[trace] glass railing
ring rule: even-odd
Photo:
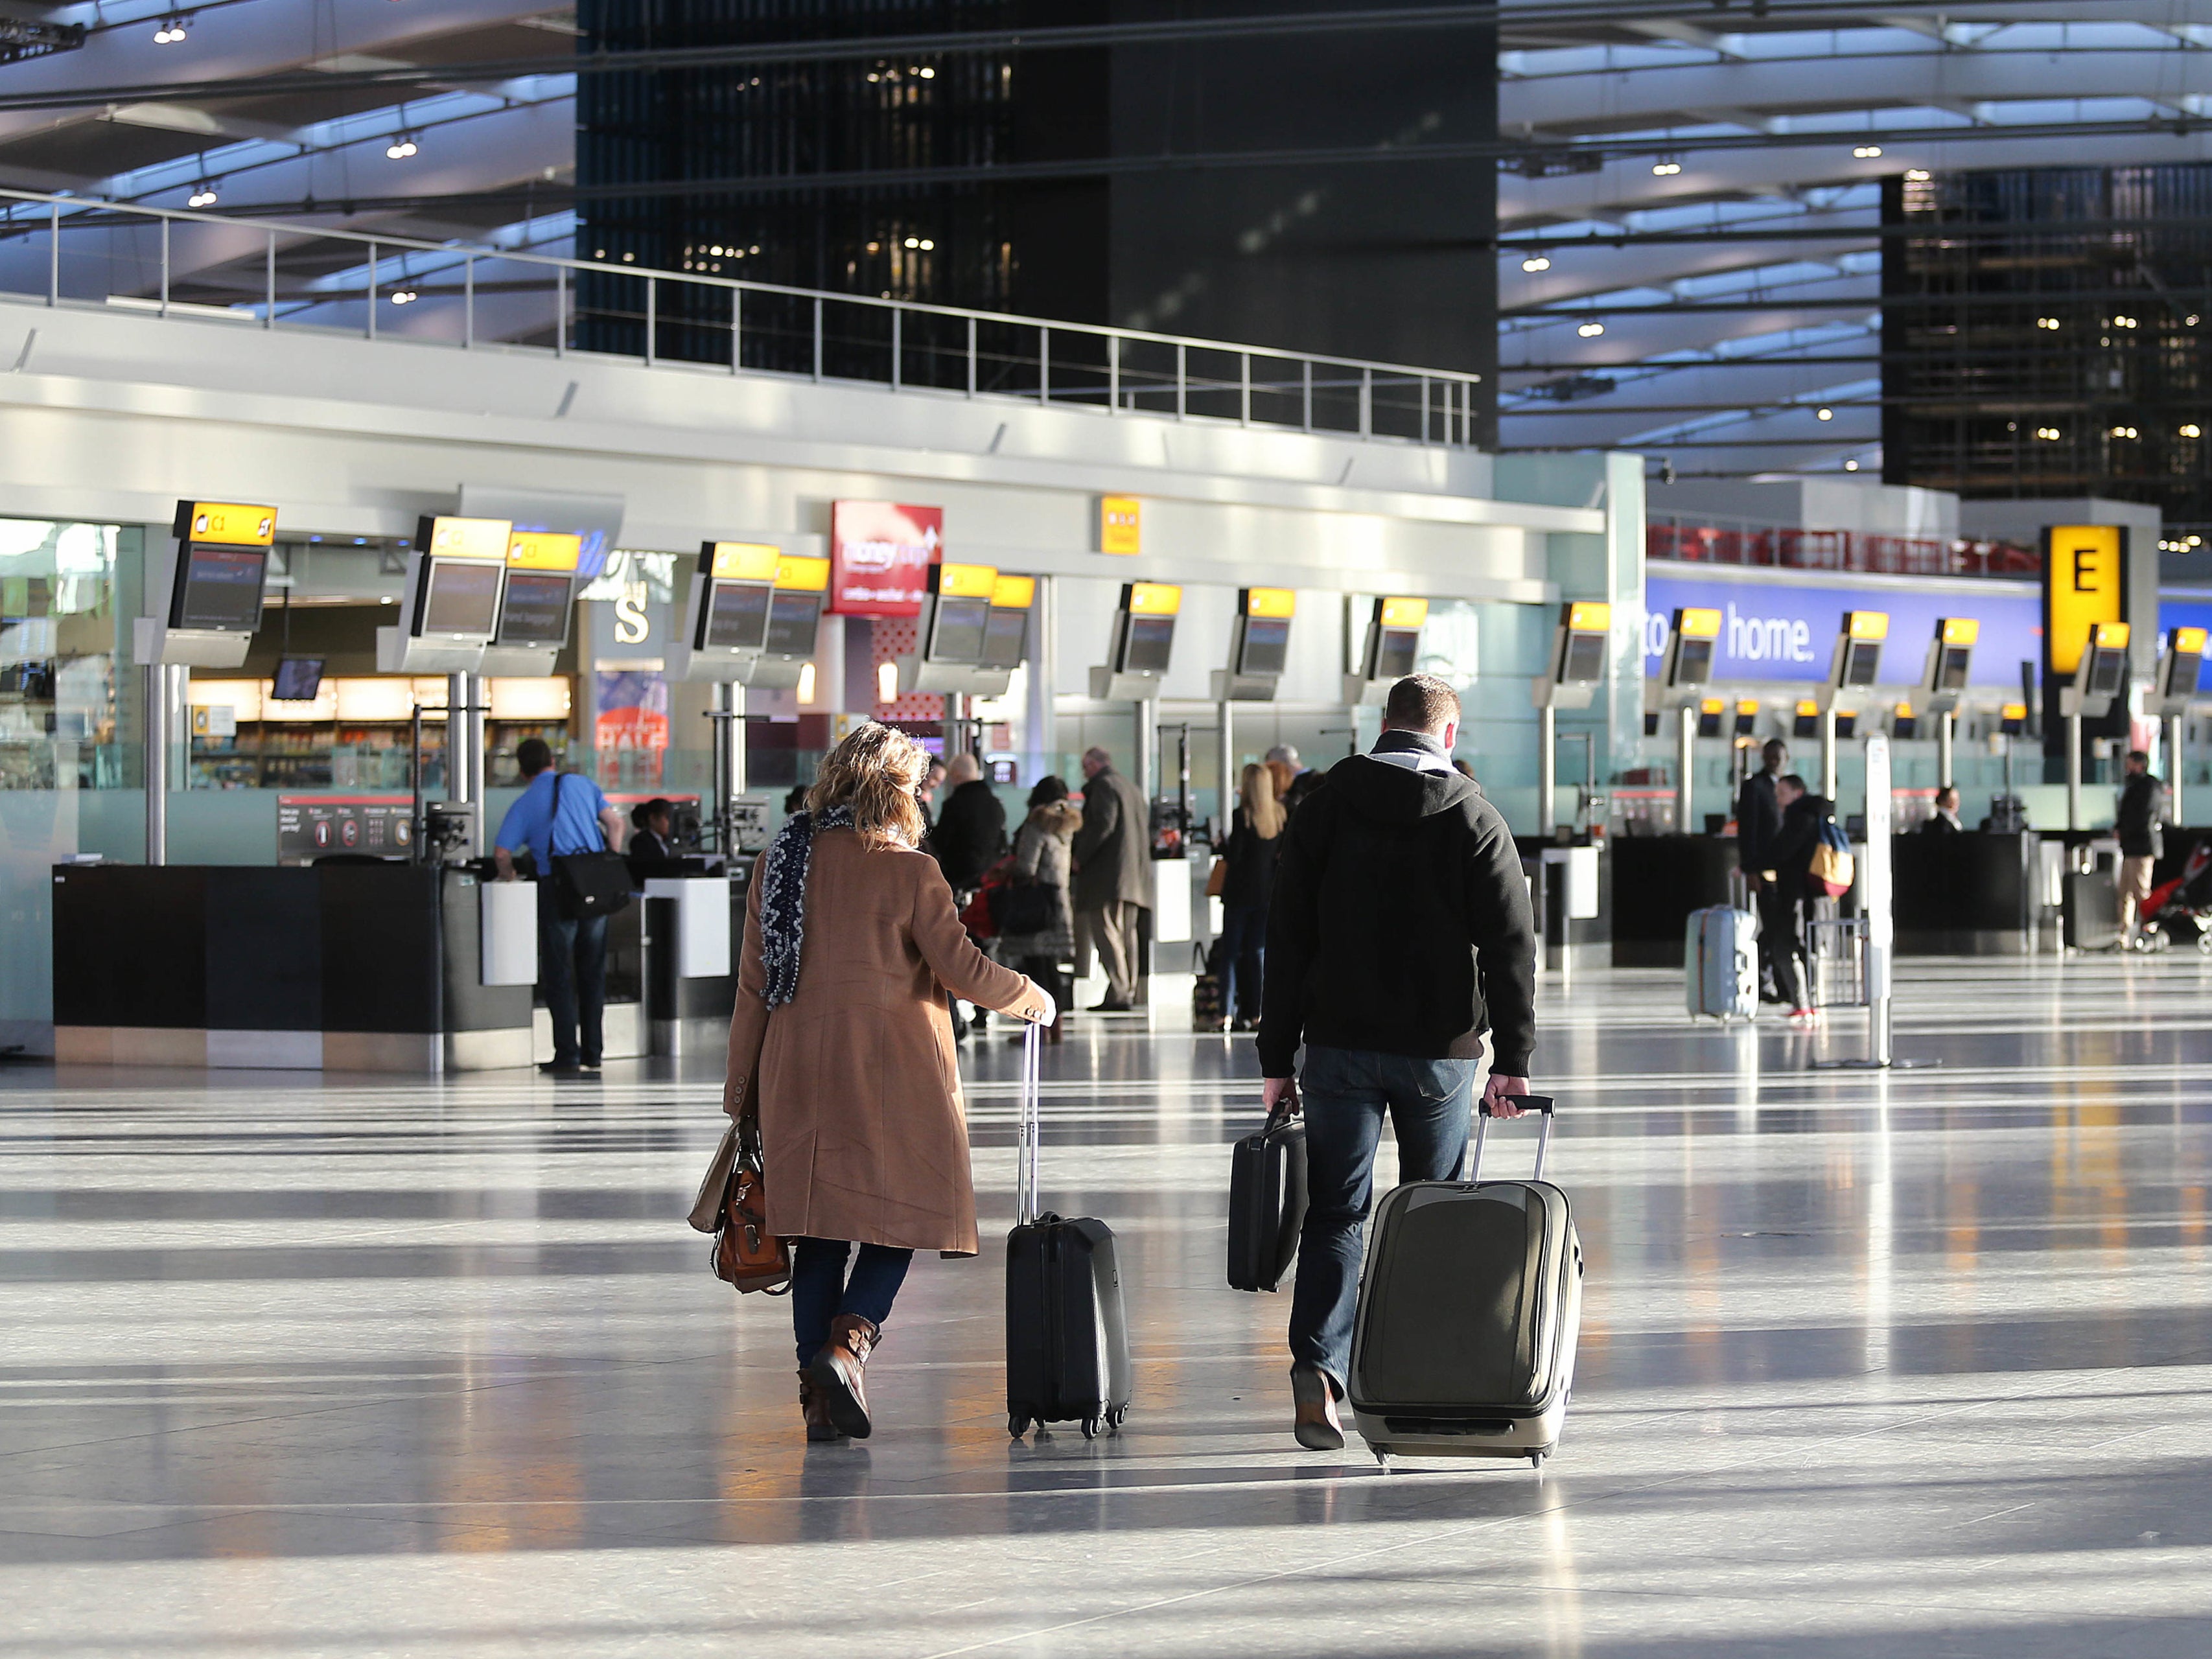
[[[0,190],[0,295],[55,306],[115,307],[274,330],[318,330],[476,349],[591,354],[688,369],[866,384],[932,395],[1015,399],[1052,406],[1451,447],[1472,447],[1481,376],[1042,319],[479,246],[430,243],[298,222],[277,222]]]

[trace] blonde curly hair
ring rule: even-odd
[[[926,823],[916,793],[931,757],[913,737],[880,722],[870,721],[854,729],[826,756],[805,799],[808,811],[815,814],[842,805],[853,811],[855,831],[872,847],[916,847],[925,833]]]

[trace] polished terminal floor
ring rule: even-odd
[[[879,1428],[871,1443],[807,1449],[798,1431],[786,1306],[720,1286],[681,1216],[720,1124],[713,1077],[617,1066],[596,1084],[494,1075],[447,1082],[0,1069],[0,1656],[969,1654],[1766,1656],[2185,1656],[2212,1651],[2212,963],[2182,957],[1906,963],[1898,1049],[1941,1066],[1880,1073],[1807,1069],[1863,1041],[1848,1017],[1824,1037],[1690,1025],[1673,974],[1603,972],[1545,989],[1540,1082],[1562,1101],[1553,1171],[1577,1204],[1589,1275],[1577,1401],[1553,1464],[1376,1464],[1360,1450],[1306,1455],[1289,1437],[1282,1296],[1238,1295],[1223,1284],[1227,1144],[1256,1118],[1250,1041],[1092,1020],[1048,1057],[1046,1193],[1057,1208],[1108,1218],[1121,1237],[1139,1380],[1126,1432],[1010,1443],[1003,1423],[1000,1254],[1012,1204],[1012,1048],[1000,1038],[968,1060],[988,1250],[980,1261],[920,1261],[871,1372]]]

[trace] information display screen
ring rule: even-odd
[[[2090,696],[2108,696],[2116,695],[2123,686],[2128,664],[2126,651],[2100,648],[2096,652],[2086,690]]]
[[[981,666],[992,669],[1012,670],[1024,659],[1029,613],[1026,609],[992,607],[987,620]]]
[[[1415,671],[1419,636],[1419,629],[1380,628],[1373,678],[1395,680],[1412,675]]]
[[[823,595],[815,592],[779,591],[773,593],[769,610],[763,649],[771,654],[801,658],[811,654],[815,648]]]
[[[1679,638],[1677,645],[1676,665],[1674,684],[1685,686],[1704,684],[1709,678],[1715,642],[1711,639],[1685,635]]]
[[[566,642],[568,628],[570,579],[566,575],[515,570],[508,573],[500,613],[499,644],[532,646],[559,646]]]
[[[1843,684],[1853,687],[1870,686],[1875,684],[1881,649],[1881,641],[1851,639],[1847,643]]]
[[[715,580],[711,586],[700,644],[705,648],[756,650],[761,648],[767,631],[771,588],[763,583]]]
[[[477,561],[430,560],[418,634],[468,635],[485,639],[494,631],[504,572],[500,564]]]
[[[930,661],[967,665],[979,663],[983,653],[989,604],[988,599],[939,596],[937,601],[926,657]]]
[[[288,659],[281,660],[275,673],[270,697],[272,701],[295,702],[313,702],[318,697],[324,665],[324,659]]]
[[[260,547],[187,544],[183,550],[183,565],[171,625],[180,628],[251,632],[260,621],[267,551]]]
[[[1246,617],[1236,671],[1241,675],[1280,676],[1285,667],[1291,618]]]
[[[1936,690],[1945,691],[1960,691],[1967,686],[1972,656],[1972,647],[1964,646],[1944,646],[1941,649]]]
[[[1567,635],[1561,675],[1562,681],[1570,684],[1584,684],[1595,682],[1603,677],[1607,635],[1597,633],[1570,631]]]
[[[1164,675],[1170,666],[1175,619],[1172,616],[1149,616],[1131,614],[1127,617],[1121,672]]]

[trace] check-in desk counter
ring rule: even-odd
[[[1737,843],[1730,837],[1676,836],[1618,836],[1610,839],[1610,902],[1613,965],[1681,967],[1687,918],[1693,910],[1730,902],[1729,878],[1737,863]]]
[[[301,867],[60,866],[52,872],[56,1049],[59,1062],[426,1073],[526,1066],[532,1060],[532,988],[535,961],[534,895],[526,884],[487,888],[472,872],[380,862]],[[526,929],[514,920],[527,906]]]
[[[743,935],[745,884],[721,875],[647,876],[643,892],[645,1014],[651,1054],[671,1056],[720,1053],[726,1043],[736,994],[736,974]]]
[[[1595,845],[1562,845],[1533,837],[1516,837],[1542,945],[1541,966],[1546,972],[1566,976],[1607,964],[1612,958],[1611,861],[1608,849]]]
[[[1894,945],[1899,956],[2024,954],[2033,950],[2039,909],[2037,890],[2040,839],[2036,834],[1967,832],[1946,835],[1911,832],[1893,837]]]

